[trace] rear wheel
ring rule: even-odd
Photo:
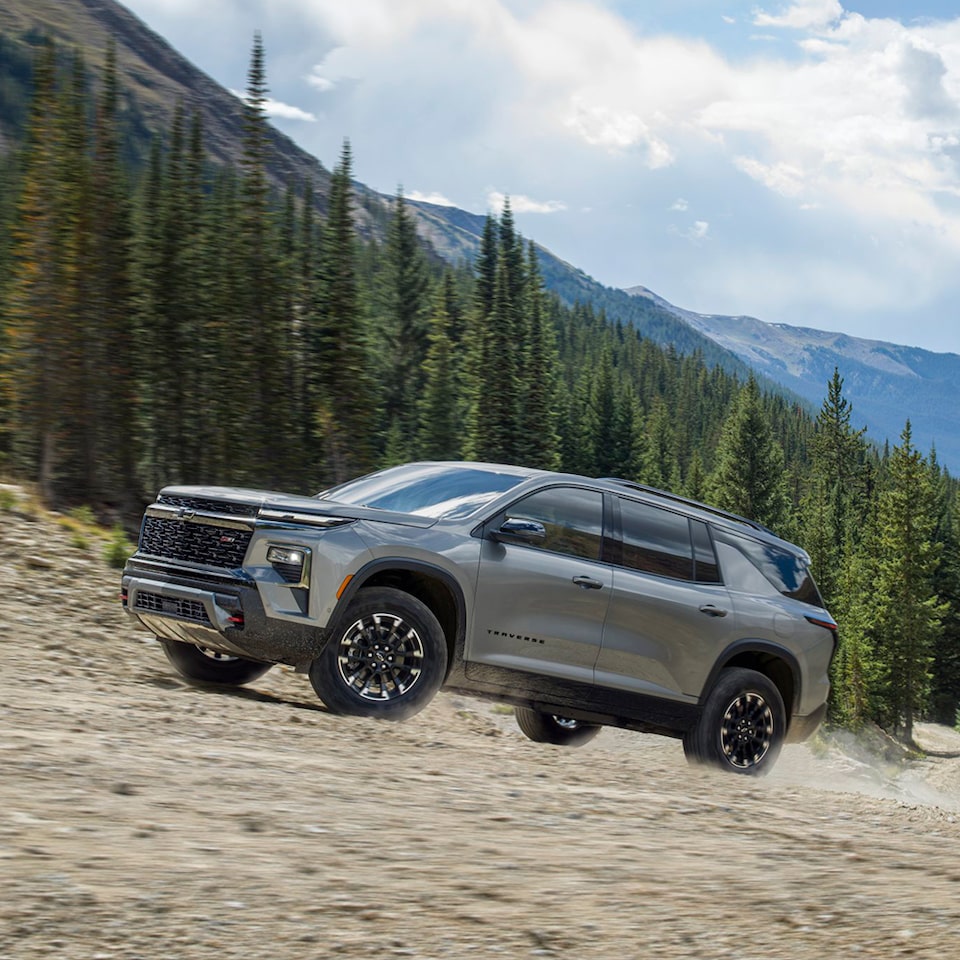
[[[580,746],[593,739],[600,731],[601,727],[558,715],[542,713],[533,709],[524,707],[515,707],[516,721],[522,732],[532,741],[563,746]]]
[[[431,701],[441,686],[446,673],[447,649],[444,633],[432,611],[416,597],[394,588],[377,587],[360,590],[319,656],[311,665],[309,673],[314,690],[332,713],[402,720],[420,711]]]
[[[258,678],[267,672],[273,665],[248,660],[191,644],[160,638],[160,642],[169,661],[180,674],[186,679],[199,682],[226,685],[242,685]]]
[[[747,775],[764,775],[771,770],[783,745],[786,729],[786,712],[780,692],[772,680],[757,671],[741,668],[729,668],[722,671],[715,686],[707,698],[699,722],[683,739],[684,752],[691,762],[702,763],[735,773]]]

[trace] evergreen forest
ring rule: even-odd
[[[865,439],[836,371],[817,412],[726,372],[700,355],[665,349],[587,303],[565,306],[544,288],[536,247],[518,234],[509,204],[488,219],[475,262],[446,265],[419,239],[402,191],[372,214],[383,223],[379,239],[359,230],[350,145],[345,143],[322,198],[313,183],[271,184],[267,174],[266,80],[262,42],[256,37],[249,66],[243,154],[232,167],[209,162],[200,117],[178,107],[170,128],[154,136],[144,162],[135,162],[119,112],[115,52],[110,48],[94,82],[81,52],[37,43],[23,143],[0,155],[0,469],[7,477],[31,483],[50,506],[87,505],[134,520],[161,485],[183,482],[258,486],[308,494],[373,469],[414,459],[477,459],[635,480],[747,515],[806,548],[827,605],[840,624],[830,720],[850,728],[873,722],[910,743],[918,720],[955,723],[960,702],[960,516],[957,485],[932,452],[916,450],[907,416],[898,444],[879,450]]]

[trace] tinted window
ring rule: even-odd
[[[695,568],[694,578],[697,582],[706,583],[717,583],[721,582],[719,567],[713,543],[707,525],[701,521],[691,519],[690,523],[694,546]]]
[[[318,494],[318,498],[354,505],[361,505],[432,517],[457,518],[467,516],[492,499],[525,479],[526,474],[441,463],[422,463],[392,468],[357,479]]]
[[[650,505],[628,500],[620,500],[623,533],[622,564],[626,567],[662,576],[686,580],[693,580],[693,556],[688,518]]]
[[[733,535],[727,534],[724,539],[736,546],[777,590],[785,596],[817,606],[822,606],[822,600],[806,564],[803,559],[788,551],[772,545]]]
[[[582,489],[558,487],[540,491],[514,504],[507,512],[508,517],[536,520],[543,524],[546,531],[546,541],[536,544],[537,548],[592,560],[599,560],[602,543],[603,517],[603,498],[601,493]]]

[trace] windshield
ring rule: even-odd
[[[525,472],[513,472],[503,468],[485,468],[443,463],[425,463],[395,467],[351,481],[318,494],[319,499],[377,508],[430,517],[452,519],[466,517],[503,492],[518,484],[529,475]]]

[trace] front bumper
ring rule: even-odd
[[[202,646],[244,658],[273,663],[285,663],[300,667],[304,666],[320,655],[327,633],[315,626],[267,617],[257,587],[253,582],[230,577],[201,577],[191,571],[172,570],[155,564],[134,560],[129,563],[122,576],[122,596],[124,609],[158,637]]]

